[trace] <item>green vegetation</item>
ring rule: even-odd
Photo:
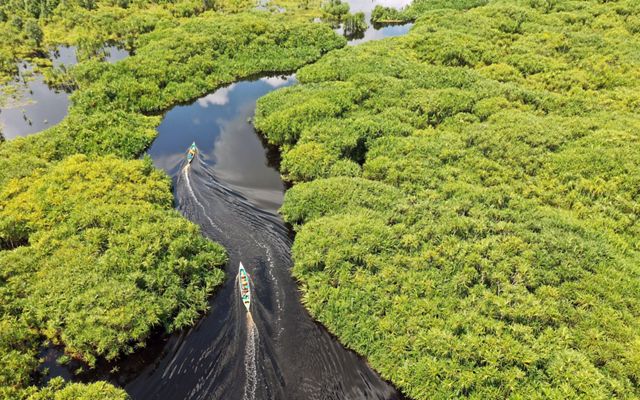
[[[636,1],[495,1],[445,2],[456,7],[423,9],[409,35],[334,51],[296,74],[301,84],[275,91],[259,101],[255,123],[271,143],[281,146],[283,176],[297,184],[287,192],[282,214],[296,228],[294,276],[302,282],[304,301],[312,314],[351,348],[366,356],[373,367],[413,398],[594,398],[640,398],[640,150],[640,28],[640,8]]]
[[[451,9],[464,10],[485,5],[488,3],[488,0],[414,0],[411,4],[401,10],[391,7],[386,7],[377,5],[372,12],[371,18],[371,22],[375,24],[383,24],[406,23],[414,20],[427,11],[443,9]]]
[[[49,382],[47,386],[40,391],[30,395],[29,400],[125,400],[129,398],[123,390],[117,389],[105,382],[99,382],[88,384],[81,384],[77,383],[65,384],[61,378],[55,378]]]
[[[341,0],[328,0],[322,4],[321,9],[328,17],[333,19],[340,20],[346,16],[349,12],[350,7],[348,3]]]
[[[192,324],[200,312],[206,309],[208,296],[225,276],[217,267],[225,262],[225,250],[200,236],[198,227],[181,218],[173,209],[169,178],[153,168],[151,161],[123,161],[112,156],[91,161],[82,155],[68,158],[46,170],[7,184],[0,195],[0,237],[7,250],[0,252],[2,312],[2,325],[6,330],[4,348],[25,348],[10,355],[1,365],[0,380],[9,384],[5,397],[18,396],[18,389],[29,381],[30,368],[18,370],[11,368],[13,359],[18,364],[37,350],[39,335],[53,343],[64,345],[66,353],[91,365],[100,357],[110,360],[141,346],[154,327],[160,325],[170,331]],[[23,364],[33,368],[33,361]]]
[[[354,14],[348,13],[344,19],[344,35],[348,36],[356,34],[363,32],[367,29],[367,24],[365,20],[365,16],[363,12],[358,12]]]
[[[413,15],[405,10],[399,10],[395,8],[377,5],[372,12],[371,17],[371,21],[374,23],[404,23],[409,22],[415,19]]]
[[[350,6],[346,1],[338,0],[329,0],[322,3],[321,8],[324,20],[332,24],[333,28],[338,28],[342,26],[344,36],[348,38],[355,38],[363,33],[367,28],[367,24],[365,20],[365,16],[363,12],[358,12],[354,14],[349,13]]]
[[[198,97],[226,83],[260,73],[290,71],[321,56],[326,51],[344,45],[345,40],[334,34],[328,26],[262,13],[249,13],[226,16],[211,13],[187,20],[179,26],[156,31],[142,37],[135,55],[115,64],[109,64],[91,60],[82,63],[71,71],[78,89],[72,96],[73,104],[66,119],[58,125],[38,135],[10,141],[0,147],[0,185],[12,178],[25,176],[38,167],[76,153],[92,155],[114,154],[126,158],[136,157],[146,149],[156,135],[155,129],[161,118],[146,115],[167,109],[174,104]]]
[[[256,4],[249,0],[184,0],[170,1],[148,0],[64,0],[11,0],[0,3],[0,84],[7,82],[17,71],[17,61],[29,58],[46,71],[51,66],[47,57],[47,50],[59,44],[73,45],[77,47],[80,60],[99,58],[105,43],[120,43],[130,50],[135,49],[140,36],[156,29],[177,26],[180,22],[209,10],[213,10],[225,13],[234,13],[248,10]]]
[[[75,156],[66,159],[41,174],[36,173],[25,179],[10,182],[0,195],[0,236],[13,250],[0,252],[0,263],[6,266],[2,271],[5,314],[21,317],[35,325],[54,343],[64,343],[67,353],[92,365],[98,356],[112,359],[139,346],[154,326],[163,325],[170,331],[193,323],[199,312],[207,308],[207,297],[223,278],[222,270],[212,268],[226,262],[223,249],[200,236],[197,227],[180,217],[172,208],[172,197],[169,178],[153,168],[151,161],[123,161],[112,156],[89,161],[86,156]]]
[[[84,361],[89,368],[99,359],[113,360],[140,347],[153,329],[175,330],[192,323],[207,306],[206,298],[223,279],[219,266],[225,262],[224,250],[202,238],[198,229],[172,210],[172,196],[168,177],[152,168],[150,160],[134,161],[155,137],[160,118],[157,114],[178,103],[196,98],[228,82],[262,73],[290,71],[315,60],[328,51],[346,43],[326,25],[312,23],[293,14],[279,15],[259,11],[233,14],[209,11],[189,18],[174,18],[164,6],[141,2],[140,8],[108,5],[89,6],[88,13],[121,12],[125,20],[137,18],[129,37],[135,37],[135,55],[112,65],[87,56],[65,76],[75,88],[68,116],[58,125],[36,135],[0,143],[0,365],[0,398],[67,399],[119,399],[127,394],[105,383],[67,385],[58,378],[42,389],[31,385],[39,351],[50,343],[62,346],[67,356]],[[76,15],[57,7],[49,20],[42,20],[45,36],[68,29],[70,41],[95,40],[78,25],[65,25],[66,19]],[[103,21],[107,26],[98,41],[86,48],[97,48],[119,31],[120,21]]]

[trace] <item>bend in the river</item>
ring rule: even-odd
[[[167,337],[159,337],[149,343],[148,348],[127,357],[117,365],[117,372],[101,376],[123,387],[135,399],[395,399],[403,397],[392,386],[385,382],[355,353],[346,349],[320,325],[311,318],[301,303],[296,282],[290,277],[292,235],[276,211],[282,204],[285,187],[278,170],[278,153],[266,146],[251,124],[257,99],[277,88],[295,83],[295,75],[284,75],[235,82],[187,105],[176,106],[167,113],[158,129],[159,134],[148,152],[156,166],[164,170],[173,178],[176,208],[187,218],[200,226],[204,235],[224,246],[228,250],[227,280],[211,299],[211,312],[190,329]],[[252,281],[252,309],[250,317],[240,300],[235,279],[239,262],[245,265]],[[357,42],[405,34],[411,25],[405,25],[374,30],[371,26]],[[351,12],[364,11],[368,20],[375,3],[367,0],[351,0]],[[195,141],[201,151],[189,167],[185,162],[185,151]]]

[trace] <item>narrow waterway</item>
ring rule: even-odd
[[[174,179],[176,206],[181,213],[200,226],[207,237],[222,244],[229,252],[230,261],[227,266],[228,281],[212,299],[211,312],[189,331],[169,338],[158,355],[148,354],[122,367],[121,383],[134,399],[393,399],[399,397],[395,390],[384,382],[355,353],[345,350],[326,330],[311,319],[301,304],[296,283],[291,277],[290,234],[276,211],[282,202],[284,187],[271,152],[265,148],[250,123],[257,99],[275,88],[295,83],[293,76],[278,76],[234,83],[189,105],[176,107],[168,113],[159,129],[159,136],[149,151],[157,166],[168,172]],[[250,320],[240,299],[235,278],[241,260],[252,278],[252,307]],[[199,145],[200,153],[190,166],[186,167],[184,150],[194,141]]]
[[[233,83],[187,105],[178,106],[169,111],[158,129],[159,135],[148,152],[157,166],[173,177],[176,207],[186,217],[200,226],[207,237],[222,244],[228,251],[230,260],[226,268],[228,280],[212,299],[211,312],[190,330],[170,337],[122,365],[117,380],[134,399],[396,399],[402,396],[384,381],[356,354],[346,349],[320,325],[314,322],[301,304],[297,284],[290,275],[292,237],[277,212],[282,203],[285,188],[277,169],[277,152],[265,146],[251,124],[257,99],[274,89],[295,83],[294,75],[266,77]],[[236,278],[239,262],[243,263],[252,279],[252,308],[249,316],[240,299]],[[376,30],[370,27],[357,41],[364,41],[406,33],[411,26],[396,26]],[[201,151],[191,165],[185,165],[185,150],[195,141]],[[365,11],[368,19],[375,2],[353,1],[352,12]]]
[[[176,106],[166,113],[158,131],[158,136],[148,151],[156,166],[167,172],[173,179],[176,208],[187,218],[200,226],[205,236],[223,245],[228,251],[227,280],[210,299],[211,311],[192,328],[172,335],[158,335],[148,342],[148,346],[112,365],[101,366],[98,370],[75,378],[82,380],[107,379],[122,387],[135,399],[400,399],[401,395],[373,371],[361,357],[345,348],[308,314],[301,303],[297,284],[290,275],[292,233],[276,212],[282,204],[285,188],[278,170],[278,151],[266,146],[251,124],[257,99],[275,89],[296,83],[295,75],[275,75],[240,81],[219,89],[189,104]],[[385,37],[402,35],[410,29],[411,24],[377,29],[370,27],[355,38],[350,38],[351,45]],[[247,312],[239,296],[236,278],[239,262],[243,263],[252,281],[251,314]],[[48,349],[43,355],[51,375],[74,379],[72,372],[77,365],[57,366],[54,361],[59,354],[56,349]],[[351,0],[351,12],[364,11],[368,22],[375,4],[400,7],[409,1]],[[201,151],[190,166],[185,161],[186,150],[195,141]],[[65,116],[67,104],[60,99],[57,118],[47,117],[49,125]],[[36,120],[46,116],[37,109],[31,109]],[[66,51],[56,57],[75,62]],[[18,135],[26,134],[25,126],[21,125]]]

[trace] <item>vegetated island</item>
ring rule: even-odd
[[[377,10],[378,19],[417,20],[409,35],[334,51],[296,74],[301,84],[272,92],[259,101],[255,124],[282,152],[281,173],[296,185],[287,192],[282,215],[296,227],[294,276],[301,281],[305,304],[314,316],[412,399],[640,398],[640,57],[640,3],[632,0],[603,1],[433,1],[423,0],[402,11]]]
[[[66,382],[56,377],[45,386],[36,384],[39,351],[52,344],[64,348],[65,358],[81,359],[89,369],[99,360],[113,360],[142,346],[154,328],[170,331],[191,325],[208,306],[207,298],[224,279],[225,249],[203,238],[198,228],[173,210],[170,179],[153,167],[149,159],[136,160],[154,139],[160,119],[157,114],[179,103],[196,98],[228,82],[262,73],[292,71],[345,44],[345,39],[334,33],[328,25],[312,23],[308,14],[320,13],[306,2],[278,2],[291,8],[287,13],[257,11],[251,1],[112,2],[107,0],[62,2],[33,0],[0,4],[0,73],[11,78],[17,59],[39,57],[47,43],[61,42],[79,47],[80,63],[59,78],[75,88],[68,116],[58,125],[38,134],[0,143],[0,391],[0,399],[122,399],[127,393],[104,382],[88,384]],[[123,43],[136,54],[115,64],[104,63],[93,52],[113,39]]]

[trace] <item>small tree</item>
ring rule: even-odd
[[[340,20],[349,12],[349,4],[340,0],[330,0],[324,3],[321,8],[324,12],[330,16],[328,17],[334,18]]]
[[[363,32],[367,29],[367,24],[365,21],[365,16],[363,12],[358,12],[354,14],[347,14],[344,20],[344,34],[347,36],[353,36],[359,34]]]
[[[34,43],[36,47],[40,47],[42,43],[43,39],[43,32],[39,25],[38,21],[30,17],[26,22],[24,29],[26,36],[30,40]]]
[[[217,2],[216,0],[203,0],[203,5],[205,10],[217,10],[218,7]]]
[[[24,24],[22,18],[19,16],[13,16],[10,22],[10,23],[16,30],[21,31],[23,27]]]
[[[80,6],[88,10],[94,10],[96,7],[96,0],[80,0],[79,5],[80,3]]]

